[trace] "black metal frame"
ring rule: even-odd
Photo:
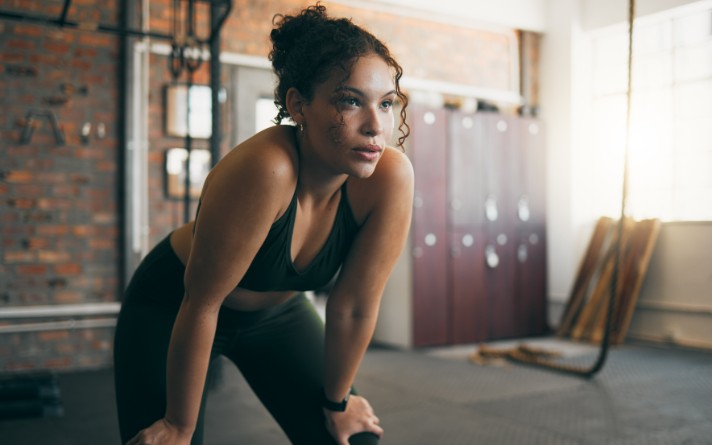
[[[69,9],[73,0],[65,0],[61,14],[58,18],[0,10],[0,19],[13,20],[74,29],[91,31],[111,33],[123,36],[146,37],[173,41],[175,36],[163,33],[130,29],[126,27],[90,22],[79,22],[67,20]],[[208,45],[219,36],[220,31],[232,9],[232,0],[194,0],[210,4],[211,8],[211,13],[215,10],[223,9],[222,13],[216,20],[211,20],[212,24],[211,29],[210,36],[203,39],[197,38],[196,42],[204,45]]]

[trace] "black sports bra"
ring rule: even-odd
[[[287,210],[271,227],[265,240],[237,287],[255,291],[285,291],[290,290],[299,291],[319,289],[329,283],[341,266],[351,246],[359,227],[356,222],[346,194],[346,182],[341,189],[341,197],[332,229],[325,244],[305,270],[297,271],[291,259],[291,244],[297,210],[297,194],[296,189]]]

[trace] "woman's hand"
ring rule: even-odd
[[[327,429],[336,440],[339,445],[348,445],[349,438],[353,435],[362,432],[370,432],[380,437],[383,435],[383,429],[379,426],[380,420],[376,416],[371,406],[365,398],[355,395],[351,395],[348,402],[346,411],[342,412],[332,411],[324,409]]]
[[[149,427],[142,430],[125,445],[189,445],[193,434],[182,431],[177,427],[169,422],[165,418],[161,418]]]

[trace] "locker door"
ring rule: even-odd
[[[484,152],[485,199],[483,207],[486,223],[485,229],[486,237],[483,255],[486,267],[485,274],[490,319],[489,324],[489,339],[511,338],[517,335],[516,314],[516,292],[515,263],[516,241],[513,235],[514,221],[511,197],[512,182],[516,179],[511,172],[511,147],[516,136],[514,119],[493,113],[482,113],[477,115],[478,139],[478,146]]]
[[[519,155],[522,165],[522,196],[526,199],[520,201],[519,207],[521,214],[519,220],[534,226],[540,231],[544,228],[546,220],[546,207],[545,203],[546,189],[546,157],[544,141],[544,129],[541,122],[532,118],[525,118],[520,120],[520,128],[521,142],[519,146],[520,151]],[[528,215],[528,221],[523,220]],[[526,207],[521,206],[526,203]]]
[[[411,118],[411,131],[409,153],[413,163],[415,174],[415,189],[412,230],[413,285],[413,344],[417,346],[446,344],[448,339],[447,271],[446,267],[447,255],[446,217],[447,213],[446,194],[446,148],[447,132],[445,111],[413,106],[409,111]]]
[[[485,259],[483,254],[486,237],[482,230],[467,230],[453,229],[449,235],[451,257],[449,262],[450,284],[450,340],[451,344],[470,343],[487,339],[488,335],[489,314],[488,310],[487,291],[485,284]]]
[[[542,335],[547,331],[546,286],[545,200],[545,156],[543,134],[543,127],[539,121],[529,118],[519,119],[520,141],[516,148],[516,158],[519,165],[521,181],[513,197],[516,206],[518,241],[517,249],[518,287],[517,297],[518,303],[518,319],[522,330],[521,335]]]
[[[473,115],[459,112],[452,112],[449,117],[448,164],[449,241],[450,325],[450,335],[451,343],[465,343],[485,340],[487,336],[488,313],[484,275],[484,258],[483,253],[485,237],[482,227],[484,223],[483,207],[483,190],[482,151],[475,148],[475,123]]]
[[[516,317],[519,330],[518,336],[533,336],[542,335],[547,332],[546,282],[546,251],[545,232],[538,230],[522,230],[519,235],[517,246],[517,309]]]

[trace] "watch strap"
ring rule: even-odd
[[[322,391],[322,406],[327,409],[331,411],[340,412],[344,412],[346,409],[350,395],[350,393],[346,395],[344,399],[338,402],[335,402],[327,398],[327,397]]]

